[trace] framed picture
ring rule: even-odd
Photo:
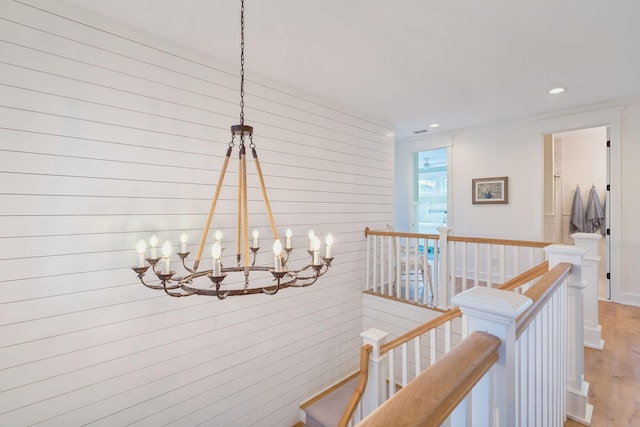
[[[472,204],[508,204],[508,177],[494,177],[492,178],[486,178],[472,179]]]

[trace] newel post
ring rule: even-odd
[[[566,416],[590,426],[593,408],[588,402],[589,383],[584,381],[584,338],[583,315],[583,292],[585,285],[582,276],[583,259],[586,253],[583,248],[575,246],[554,244],[544,248],[548,259],[550,269],[563,262],[572,264],[573,266],[567,282],[567,367]]]
[[[440,235],[438,248],[434,248],[434,256],[437,249],[439,252],[438,281],[437,285],[438,287],[438,296],[437,307],[443,309],[450,307],[450,296],[448,290],[449,269],[448,248],[448,235],[451,230],[451,228],[443,226],[437,228]]]
[[[372,346],[369,362],[369,373],[367,385],[362,399],[363,417],[374,411],[378,406],[384,402],[386,395],[386,372],[387,354],[380,355],[380,347],[384,342],[388,333],[374,328],[370,328],[360,334],[363,339],[363,345],[368,344]]]
[[[493,384],[489,384],[490,393],[473,391],[472,420],[483,420],[482,425],[506,427],[516,426],[516,363],[517,359],[516,348],[516,318],[532,304],[532,299],[516,292],[505,291],[494,288],[475,287],[452,297],[452,304],[460,307],[463,315],[467,317],[469,333],[476,331],[485,331],[499,338],[501,342],[498,352],[500,357],[493,369]],[[490,381],[490,374],[486,374],[482,381]]]
[[[576,233],[570,236],[575,240],[575,245],[586,250],[582,266],[582,280],[586,286],[584,290],[584,345],[591,348],[602,350],[605,343],[601,336],[601,326],[599,323],[598,290],[599,265],[601,258],[599,255],[599,247],[602,236],[598,233]]]

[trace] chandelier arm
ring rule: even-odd
[[[259,160],[257,154],[256,149],[252,146],[252,153],[256,170],[260,185],[263,199],[274,239],[275,240],[279,239],[277,228],[273,216],[267,193]]]
[[[193,293],[187,292],[172,292],[169,290],[180,288],[182,287],[180,285],[174,286],[167,286],[165,285],[171,281],[167,280],[164,280],[162,288],[167,295],[174,297],[183,297],[193,295]]]
[[[242,182],[243,173],[242,154],[242,149],[244,148],[244,144],[239,148],[238,167],[238,174],[237,197],[237,232],[236,243],[237,265],[240,266],[242,247]]]
[[[140,281],[145,287],[156,290],[160,290],[164,289],[164,285],[152,285],[145,282],[143,278],[144,274],[139,274],[138,277]],[[169,287],[169,289],[175,289],[179,288],[178,284],[173,286]]]
[[[299,288],[301,288],[310,286],[316,283],[316,282],[321,275],[317,275],[317,276],[310,277],[305,280],[308,280],[313,279],[313,280],[309,282],[306,282],[302,279],[298,279],[303,282],[301,283],[297,283],[289,286]]]
[[[193,267],[193,271],[196,271],[198,268],[211,224],[224,179],[232,151],[232,147],[229,145],[218,181],[216,189],[202,234]]]
[[[244,137],[242,137],[241,153],[242,173],[242,202],[243,208],[242,212],[243,232],[243,256],[245,271],[245,277],[248,278],[248,268],[250,264],[249,253],[248,209],[247,179],[246,162],[246,150],[244,144]]]

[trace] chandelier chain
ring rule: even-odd
[[[244,64],[245,60],[244,53],[244,0],[241,0],[241,59],[240,63],[241,67],[240,97],[240,124],[244,126]]]

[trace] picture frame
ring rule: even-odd
[[[508,204],[508,177],[493,177],[489,178],[482,178],[472,179],[472,204]]]

